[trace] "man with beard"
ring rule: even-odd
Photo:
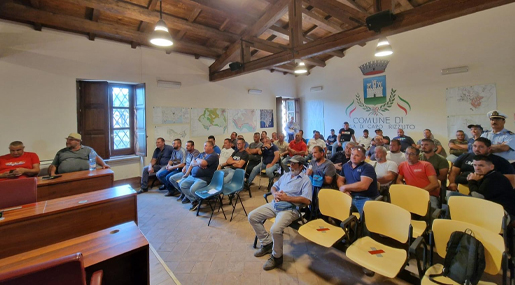
[[[417,148],[421,149],[421,146],[423,139],[428,139],[432,140],[435,147],[435,153],[445,157],[447,156],[446,152],[442,145],[440,141],[434,138],[434,136],[430,130],[428,129],[423,130],[424,138],[419,140],[417,143]]]
[[[266,174],[269,179],[268,190],[272,186],[273,180],[275,176],[275,171],[281,166],[277,163],[280,161],[279,153],[279,149],[273,144],[271,142],[270,138],[266,137],[264,140],[264,144],[258,152],[258,154],[262,155],[262,162],[257,165],[252,171],[249,177],[248,184],[249,186],[258,174],[263,170],[265,170]]]
[[[247,147],[246,151],[249,155],[249,158],[248,163],[246,169],[246,177],[248,177],[252,171],[254,167],[258,165],[261,161],[261,156],[258,152],[264,144],[260,141],[260,136],[259,132],[255,132],[253,138],[253,142],[249,144],[248,149]]]
[[[167,178],[174,191],[180,191],[179,181],[183,181],[182,180],[187,172],[192,161],[193,161],[197,158],[200,153],[197,149],[194,148],[194,142],[191,140],[189,140],[186,145],[186,156],[185,165],[182,169],[182,171],[173,175]],[[185,195],[181,193],[181,194],[177,200],[177,201],[181,201],[185,199]],[[187,203],[187,199],[186,197],[185,203]]]
[[[170,159],[167,165],[164,170],[159,171],[156,176],[164,185],[158,189],[163,190],[167,189],[168,193],[164,196],[173,196],[178,191],[174,191],[172,186],[169,181],[169,178],[173,175],[182,171],[182,169],[185,165],[186,159],[186,150],[182,146],[182,141],[179,139],[174,139],[173,146],[174,150]]]
[[[329,188],[333,188],[334,186],[333,184],[336,173],[336,170],[334,165],[331,161],[326,159],[324,155],[324,149],[319,146],[314,146],[312,154],[313,158],[310,163],[306,172],[307,176],[313,176],[314,181],[317,177],[319,179],[323,179],[322,186],[323,187],[325,186]]]
[[[387,191],[392,183],[395,182],[398,172],[398,167],[396,163],[392,161],[386,159],[387,152],[385,147],[381,146],[377,146],[375,149],[375,155],[376,161],[370,161],[369,163],[373,166],[377,176],[377,180],[380,184],[380,193],[383,194]]]
[[[233,152],[226,162],[225,162],[218,167],[223,168],[224,176],[224,184],[229,183],[232,179],[233,176],[236,169],[245,169],[246,164],[249,160],[249,156],[247,152],[244,147],[245,143],[244,139],[238,139],[237,144],[237,150]]]
[[[299,205],[310,205],[312,197],[312,185],[307,175],[302,172],[304,161],[304,157],[296,155],[290,159],[290,172],[283,175],[274,184],[271,188],[271,192],[274,198],[272,202],[261,206],[249,213],[248,220],[261,244],[261,248],[254,253],[254,256],[259,257],[272,253],[270,257],[263,267],[264,270],[270,270],[280,266],[283,262],[283,230],[294,221],[300,217],[300,213],[295,209]],[[275,221],[270,230],[270,234],[266,230],[262,222],[275,216]]]
[[[447,182],[447,176],[449,169],[449,164],[447,160],[443,157],[435,152],[435,145],[433,140],[425,138],[421,140],[421,149],[420,160],[430,162],[436,172],[438,180],[440,181],[442,186],[445,186]]]
[[[331,156],[330,160],[334,164],[337,171],[340,172],[342,168],[342,165],[346,163],[350,160],[351,152],[352,148],[358,145],[356,144],[358,143],[350,142],[346,144],[345,149],[344,151],[338,151],[335,155]]]
[[[399,128],[397,132],[398,136],[393,138],[394,141],[396,139],[400,141],[401,145],[401,151],[403,152],[410,146],[417,147],[415,143],[411,137],[405,135],[404,130]]]
[[[390,145],[390,149],[387,153],[387,155],[386,159],[389,160],[393,161],[399,166],[402,162],[406,161],[405,154],[400,150],[401,148],[401,143],[399,140],[393,139]]]
[[[467,152],[468,148],[468,143],[466,139],[465,141],[465,134],[462,130],[458,130],[456,133],[456,139],[450,139],[448,145],[450,150],[450,154],[451,155],[447,156],[447,160],[451,161],[453,164],[459,156]]]
[[[282,166],[286,167],[292,157],[298,155],[305,157],[307,154],[307,147],[305,143],[302,139],[302,135],[299,131],[299,133],[295,134],[295,139],[289,143],[288,150],[289,156],[286,156],[282,161]],[[287,168],[282,168],[286,171],[288,171],[288,169]]]

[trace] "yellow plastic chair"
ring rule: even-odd
[[[470,223],[484,228],[498,234],[504,232],[504,228],[506,225],[506,221],[507,217],[504,210],[503,206],[497,203],[478,198],[466,196],[451,196],[448,202],[451,220],[455,220]]]
[[[390,185],[390,195],[391,203],[400,207],[412,213],[422,217],[421,220],[411,220],[411,224],[413,228],[413,238],[424,235],[428,229],[428,225],[430,222],[430,196],[428,191],[414,186],[399,184]]]
[[[354,262],[367,269],[390,278],[394,278],[406,264],[408,257],[408,253],[411,231],[411,215],[407,210],[395,205],[380,201],[367,201],[364,206],[362,220],[363,226],[371,233],[388,237],[400,243],[404,249],[385,245],[375,240],[369,236],[365,236],[358,239],[350,245],[346,252],[347,257]]]
[[[460,184],[459,183],[457,188],[459,193],[466,195],[469,195],[470,194],[470,190],[468,186],[466,185]]]
[[[318,219],[311,221],[306,224],[301,226],[298,231],[300,235],[313,242],[326,247],[331,247],[338,241],[345,237],[349,238],[349,234],[350,224],[352,221],[357,222],[356,217],[349,214],[352,203],[352,197],[342,192],[331,189],[321,189],[318,196],[319,209],[322,215],[342,221],[342,227],[331,225],[322,219]]]
[[[479,240],[483,244],[485,251],[485,255],[486,267],[484,272],[493,275],[497,275],[503,268],[503,284],[506,284],[506,267],[507,269],[505,247],[503,238],[499,234],[473,224],[460,221],[441,219],[436,219],[433,223],[432,227],[437,255],[445,259],[447,244],[452,233],[456,231],[463,231],[470,229],[473,233],[475,238]],[[436,264],[427,269],[424,276],[421,281],[421,285],[433,284],[437,284],[429,279],[429,275],[434,274],[440,274],[443,268],[443,264]],[[433,279],[446,284],[458,284],[449,278],[440,276]],[[480,281],[478,284],[494,284],[496,283]]]

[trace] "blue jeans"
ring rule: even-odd
[[[257,175],[264,169],[266,169],[266,175],[270,178],[274,178],[274,173],[279,167],[279,165],[277,163],[272,166],[273,167],[267,168],[266,168],[266,164],[261,163],[254,167],[249,177],[249,181],[248,184],[251,184]]]
[[[366,201],[374,200],[372,199],[373,198],[356,195],[352,197],[352,204],[358,211],[361,217],[363,214],[363,208]]]
[[[166,178],[171,186],[172,187],[182,192],[179,183],[176,181],[181,180],[184,175],[184,173],[180,172],[176,173],[172,174],[174,175],[168,176]]]
[[[165,186],[167,190],[171,191],[175,188],[170,182],[170,177],[178,173],[181,173],[182,175],[182,171],[179,169],[174,169],[166,174],[165,178],[163,179],[164,183]]]
[[[158,172],[157,170],[156,177],[162,184],[165,184],[165,181],[164,181],[166,177],[169,172],[164,166],[163,168],[161,168]]]
[[[180,186],[181,191],[189,200],[193,202],[193,201],[197,200],[197,195],[196,197],[195,192],[199,189],[204,187],[208,185],[206,181],[199,178],[196,178],[191,175],[181,181]]]

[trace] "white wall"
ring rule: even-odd
[[[412,110],[404,119],[404,124],[415,124],[415,130],[404,130],[416,140],[422,138],[422,131],[429,127],[437,138],[446,146],[448,140],[447,135],[446,88],[451,87],[495,83],[497,90],[497,107],[508,115],[506,127],[514,131],[515,79],[515,38],[510,31],[515,30],[515,21],[513,17],[515,10],[515,3],[496,8],[394,36],[388,37],[394,51],[393,55],[388,58],[390,62],[386,70],[387,89],[395,88],[398,94],[411,103]],[[345,115],[345,109],[352,101],[357,93],[363,96],[362,81],[364,77],[358,67],[367,62],[378,59],[373,56],[377,41],[373,41],[362,47],[356,46],[347,51],[345,57],[331,59],[323,69],[317,68],[313,69],[311,75],[297,78],[297,89],[305,107],[309,100],[324,100],[325,134],[332,128],[338,130],[344,121],[352,122],[354,117],[369,117],[359,106],[351,118]],[[458,66],[469,66],[470,72],[443,76],[439,74],[441,69]],[[403,116],[404,112],[395,105],[385,116]],[[303,113],[303,127],[307,130],[307,122],[316,114]],[[324,85],[323,92],[310,93],[310,87]],[[396,129],[384,129],[385,133],[391,137],[396,135]],[[357,127],[357,137],[362,135],[361,128]]]
[[[145,81],[147,88],[147,120],[148,150],[151,156],[155,143],[152,107],[160,106],[205,107],[275,109],[275,96],[294,96],[294,77],[262,71],[215,83],[208,82],[208,68],[212,60],[203,59],[197,60],[192,57],[174,53],[168,55],[163,51],[147,48],[130,49],[130,45],[108,41],[98,38],[94,41],[90,41],[84,36],[71,34],[44,28],[42,32],[34,31],[31,26],[0,20],[0,114],[2,120],[0,148],[7,154],[8,145],[13,139],[25,142],[26,150],[37,152],[42,160],[52,159],[58,149],[64,147],[64,139],[69,133],[77,130],[76,101],[76,79],[89,79],[139,83]],[[141,164],[136,162],[114,163],[115,180],[140,176]],[[158,88],[156,82],[157,78],[182,82],[182,87],[178,89]],[[261,95],[249,95],[246,90],[252,88],[264,90]],[[206,138],[194,138],[197,148],[201,148]],[[218,145],[222,144],[226,135],[216,136]],[[244,134],[247,140],[251,140],[251,134]]]

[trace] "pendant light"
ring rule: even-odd
[[[379,39],[376,49],[375,56],[380,57],[388,56],[394,53],[391,46],[386,37]]]
[[[295,68],[294,71],[295,74],[303,74],[307,73],[307,69],[305,63],[301,60],[300,59],[297,63]]]
[[[162,19],[162,0],[160,0],[160,18],[158,22],[156,24],[154,30],[151,35],[150,40],[150,42],[154,45],[164,47],[168,47],[173,45],[172,37],[171,36],[165,22]]]

